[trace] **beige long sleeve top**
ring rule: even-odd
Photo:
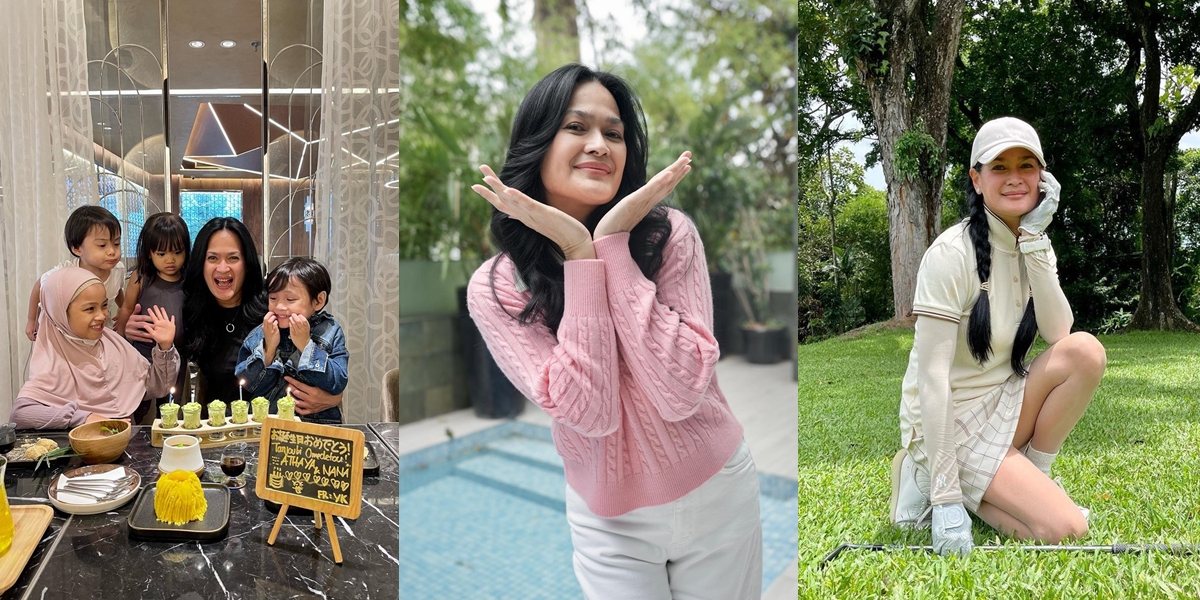
[[[945,230],[928,249],[919,268],[913,311],[918,317],[914,342],[904,380],[900,413],[901,443],[906,447],[923,436],[931,484],[931,503],[935,505],[962,502],[956,459],[955,419],[1014,373],[1010,364],[1014,338],[1028,298],[1033,295],[1039,335],[1052,344],[1069,334],[1074,317],[1058,282],[1056,259],[1051,246],[1026,254],[1020,253],[1018,239],[1003,221],[988,210],[989,236],[992,247],[990,287],[991,357],[981,366],[971,354],[967,342],[969,316],[982,287],[975,264],[975,254],[965,221]]]

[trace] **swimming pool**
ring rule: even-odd
[[[565,516],[565,481],[561,459],[554,448],[549,427],[509,420],[497,426],[400,457],[400,596],[406,600],[443,599],[567,599],[583,597],[573,572],[570,535]],[[797,539],[796,516],[797,512],[796,481],[760,473],[760,505],[763,529],[763,587],[764,591],[796,558]]]

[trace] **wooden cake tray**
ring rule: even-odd
[[[215,427],[208,424],[207,420],[201,420],[201,428],[193,429],[183,428],[181,418],[177,427],[166,429],[161,426],[161,417],[153,422],[151,433],[151,444],[155,447],[163,447],[165,438],[175,435],[189,435],[199,438],[201,449],[220,447],[240,442],[256,444],[260,441],[258,435],[252,435],[252,428],[262,427],[262,423],[253,421],[243,424],[233,424],[227,418],[226,425]],[[224,433],[224,440],[212,440],[212,433]],[[243,437],[233,437],[232,433],[245,432]],[[295,415],[292,420],[301,421],[299,416]],[[269,414],[268,417],[277,418],[277,414]]]
[[[37,545],[41,542],[43,533],[52,520],[55,509],[44,505],[15,505],[10,507],[14,525],[14,535],[11,547],[0,558],[0,593],[5,592],[13,586],[25,568]]]

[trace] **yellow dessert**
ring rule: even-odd
[[[199,479],[195,473],[182,470],[176,470],[159,476],[154,502],[155,515],[158,520],[175,525],[181,525],[191,521],[204,519],[207,508],[207,503]]]

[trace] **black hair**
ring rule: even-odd
[[[321,292],[325,293],[327,303],[331,290],[331,279],[327,270],[320,262],[310,258],[302,257],[294,257],[286,260],[270,271],[266,279],[267,294],[279,292],[284,289],[293,277],[305,287],[312,301],[316,301]]]
[[[613,97],[624,125],[626,160],[620,184],[613,199],[593,210],[583,224],[592,232],[603,216],[620,200],[645,185],[647,178],[647,140],[645,120],[640,103],[630,86],[617,75],[576,64],[567,64],[548,74],[533,86],[522,101],[514,119],[508,150],[499,177],[506,186],[519,190],[535,200],[546,203],[545,191],[540,174],[543,160],[558,132],[574,91],[581,84],[595,81],[604,86]],[[564,273],[562,252],[554,242],[515,219],[511,219],[497,210],[493,210],[490,230],[500,252],[510,257],[532,297],[518,317],[522,325],[539,319],[553,332],[557,331],[564,310]],[[662,254],[671,230],[667,207],[659,205],[630,231],[629,246],[632,257],[645,277],[651,280],[662,266]]]
[[[247,332],[260,324],[267,310],[262,271],[255,245],[248,229],[238,219],[230,217],[216,217],[207,222],[198,233],[192,251],[193,259],[188,261],[184,281],[185,302],[184,307],[185,330],[189,336],[184,348],[190,356],[197,356],[207,351],[213,344],[214,334],[221,325],[212,313],[218,305],[208,288],[203,274],[210,237],[219,231],[229,231],[237,237],[241,248],[244,267],[244,278],[237,320]]]
[[[120,238],[122,230],[119,220],[106,208],[93,205],[86,205],[78,208],[69,215],[64,230],[64,236],[68,249],[74,256],[78,257],[74,249],[82,245],[87,236],[93,228],[100,227],[108,230],[111,238]]]
[[[159,277],[150,254],[157,251],[168,252],[182,252],[184,256],[184,266],[186,267],[190,250],[190,235],[186,223],[180,216],[167,212],[160,212],[152,215],[146,219],[137,243],[136,255],[137,263],[137,272],[143,289]]]
[[[966,194],[969,215],[967,221],[967,230],[974,247],[977,273],[982,284],[988,284],[991,273],[991,246],[989,238],[989,225],[983,196],[975,190],[973,182],[967,177]],[[981,365],[989,359],[992,353],[989,290],[982,289],[971,311],[968,324],[968,346],[972,355]],[[1013,343],[1010,363],[1014,371],[1022,378],[1028,374],[1023,361],[1030,348],[1037,330],[1033,299],[1029,297]],[[982,174],[982,165],[977,163],[973,168]]]

